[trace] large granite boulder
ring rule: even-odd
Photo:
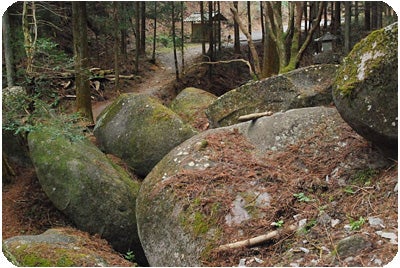
[[[207,129],[209,123],[206,115],[205,111],[217,98],[216,96],[204,90],[192,87],[188,87],[181,91],[170,104],[170,108],[182,118],[183,120],[199,130],[203,130]]]
[[[108,153],[114,154],[122,159],[139,175],[146,176],[162,157],[168,153],[174,147],[197,133],[190,125],[184,123],[180,117],[171,110],[163,105],[156,99],[143,94],[122,94],[115,102],[108,107],[99,115],[94,131],[94,133],[102,149]]]
[[[120,260],[115,264],[113,258],[117,257],[117,252],[113,251],[106,241],[91,236],[86,233],[70,228],[58,228],[54,229],[50,229],[43,233],[38,235],[25,235],[12,237],[3,241],[3,252],[6,258],[12,263],[17,266],[38,267],[38,266],[57,267],[99,267],[120,265],[124,262],[124,266],[132,266],[131,262]],[[91,245],[99,246],[96,248]]]
[[[44,191],[56,208],[68,216],[79,229],[93,234],[97,233],[110,242],[115,249],[121,252],[133,250],[138,258],[144,257],[137,232],[135,211],[136,199],[140,186],[139,182],[133,180],[127,172],[107,158],[96,146],[83,137],[67,135],[57,128],[41,126],[28,135],[28,142],[32,161],[36,170],[38,179]]]
[[[243,115],[269,111],[274,112],[278,112],[296,108],[326,105],[332,102],[331,91],[334,77],[333,75],[337,69],[337,65],[316,65],[299,69],[283,74],[264,79],[260,81],[250,82],[238,88],[232,90],[219,97],[206,111],[212,127],[217,127],[230,125],[238,123],[238,118]]]
[[[344,60],[337,73],[333,93],[334,101],[337,108],[343,118],[354,130],[380,148],[384,153],[397,160],[398,129],[398,24],[396,23],[381,29],[373,32],[358,43]]]
[[[293,110],[226,127],[204,131],[177,146],[158,163],[143,181],[137,200],[137,215],[139,236],[150,266],[212,266],[217,264],[212,261],[219,253],[215,251],[221,245],[266,233],[274,228],[271,224],[279,219],[281,213],[294,205],[293,194],[309,188],[313,192],[332,187],[336,189],[338,181],[350,177],[351,172],[388,165],[385,158],[376,151],[372,151],[367,142],[353,131],[341,118],[335,108],[315,107]],[[284,220],[293,221],[293,213]],[[296,214],[301,212],[294,210]]]

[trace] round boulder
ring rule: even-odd
[[[258,81],[252,81],[244,85],[230,91],[221,96],[208,107],[206,113],[212,127],[219,127],[231,125],[239,123],[238,117],[249,114],[265,112],[269,111],[276,112],[305,107],[312,107],[331,104],[332,100],[332,90],[333,78],[332,74],[336,72],[338,65],[322,64],[302,68],[286,73],[274,76]]]
[[[130,266],[133,264],[123,259],[115,263],[115,259],[118,254],[109,245],[105,240],[91,236],[87,233],[70,228],[56,228],[50,229],[43,233],[38,235],[25,235],[12,237],[3,241],[3,252],[7,259],[15,265],[20,266],[36,267],[40,266],[61,267],[80,267],[84,266],[89,267],[120,266],[122,262],[126,266]]]
[[[254,235],[263,234],[274,229],[272,223],[275,213],[293,205],[290,194],[298,191],[297,186],[311,185],[325,179],[325,174],[338,174],[333,176],[344,176],[353,170],[365,169],[379,162],[383,158],[381,154],[371,151],[364,139],[356,134],[341,118],[335,108],[316,107],[293,110],[226,127],[207,130],[193,137],[174,148],[158,163],[143,181],[137,200],[136,212],[139,236],[150,266],[228,266],[214,261],[219,255],[218,249],[223,245],[249,238],[250,234]],[[311,178],[310,170],[318,170],[320,177]],[[286,200],[282,200],[282,195],[289,193],[290,197]],[[329,175],[330,180],[337,180]]]
[[[156,164],[173,148],[185,140],[191,137],[197,133],[190,125],[184,123],[178,115],[168,108],[163,105],[155,98],[142,94],[122,94],[115,102],[108,107],[99,115],[94,131],[94,133],[102,149],[108,153],[114,154],[122,159],[139,175],[143,176],[147,175]]]
[[[171,103],[170,106],[171,110],[178,114],[183,120],[199,130],[203,130],[207,129],[208,125],[208,120],[205,111],[217,98],[216,96],[204,90],[192,87],[188,87],[181,91]]]
[[[28,136],[28,143],[33,164],[36,170],[38,179],[44,191],[54,205],[74,222],[79,229],[93,234],[99,234],[108,241],[117,250],[121,252],[133,251],[137,257],[144,256],[137,232],[135,211],[136,199],[140,186],[139,182],[132,179],[127,172],[107,158],[101,151],[88,140],[78,136],[64,135],[60,129],[53,127],[43,127],[31,132]]]
[[[398,127],[398,24],[396,23],[381,29],[373,32],[364,39],[358,43],[344,60],[338,71],[333,89],[333,96],[336,107],[343,118],[355,131],[381,149],[388,156],[397,159]]]

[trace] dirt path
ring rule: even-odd
[[[166,52],[160,52],[156,53],[156,58],[157,64],[152,66],[152,75],[146,78],[140,83],[135,85],[130,89],[123,92],[131,92],[147,94],[151,95],[155,95],[162,90],[163,86],[175,80],[175,74],[174,59],[173,50]],[[185,61],[185,66],[190,66],[194,62],[195,58],[201,55],[201,45],[195,44],[197,45],[191,45],[185,49],[184,53]],[[108,106],[114,101],[114,99],[110,99],[106,101],[94,103],[92,107],[93,113],[95,120],[99,114]],[[181,71],[181,53],[177,52],[179,68]]]

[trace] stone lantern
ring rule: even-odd
[[[320,37],[316,39],[313,40],[316,42],[321,42],[322,46],[322,52],[332,51],[333,49],[333,42],[337,37],[329,32],[326,32],[325,34]]]

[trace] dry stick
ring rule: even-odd
[[[273,115],[273,112],[269,111],[265,112],[259,113],[254,113],[246,115],[240,116],[238,119],[239,122],[249,121],[250,120],[254,120],[260,118],[260,117],[269,116]]]
[[[218,64],[222,64],[236,62],[243,62],[248,66],[249,70],[251,76],[254,77],[255,74],[254,73],[250,64],[250,62],[243,59],[234,59],[232,60],[223,61],[209,62],[202,62],[191,65],[186,71],[186,72],[196,66],[198,66],[204,64],[209,64],[213,65]]]
[[[289,231],[293,231],[297,229],[297,226],[292,224],[285,229],[280,229],[273,231],[270,232],[264,235],[262,235],[244,240],[239,241],[232,243],[222,245],[217,248],[218,251],[226,251],[231,249],[235,249],[243,247],[251,247],[267,241],[277,237],[283,233],[284,232]]]

